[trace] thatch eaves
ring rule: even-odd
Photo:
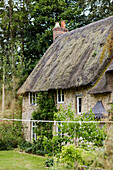
[[[20,89],[18,90],[18,94],[20,94],[31,91],[31,92],[42,91],[46,91],[50,89],[58,89],[60,88],[65,89],[73,87],[77,87],[90,84],[95,81],[106,66],[109,62],[108,53],[110,53],[106,50],[103,60],[100,63],[100,58],[105,44],[111,28],[113,28],[113,16],[93,23],[86,26],[66,33],[58,37],[54,42],[49,48],[43,56],[32,72],[27,79]]]
[[[92,89],[88,91],[88,93],[93,94],[104,93],[108,93],[113,92],[113,59],[112,59],[110,64],[106,71],[104,73],[100,79],[99,77],[99,80],[96,84]]]

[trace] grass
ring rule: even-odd
[[[0,151],[0,170],[44,170],[47,169],[45,170],[49,169],[45,167],[45,162],[46,158],[44,157],[37,156],[24,153],[20,153],[13,150],[14,151]]]

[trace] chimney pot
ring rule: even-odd
[[[56,21],[55,27],[53,29],[53,40],[54,42],[56,38],[62,34],[63,34],[69,31],[66,27],[65,29],[65,21],[61,21],[61,28],[58,21],[57,23]]]
[[[61,21],[61,27],[64,28],[65,28],[65,21],[63,21],[65,20]]]
[[[59,22],[56,22],[55,27],[60,27]]]

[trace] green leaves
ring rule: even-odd
[[[38,120],[53,120],[54,112],[58,111],[57,110],[54,102],[54,95],[53,97],[52,93],[44,92],[40,92],[39,94],[38,92],[37,103],[37,107],[36,112],[35,110],[32,114],[33,119]],[[38,125],[37,123],[38,132],[37,130],[37,135],[40,136],[40,135],[42,136],[46,136],[51,138],[52,137],[52,133],[53,129],[52,129],[53,124],[49,122],[45,123],[41,123],[41,121]]]
[[[73,112],[71,109],[71,103],[67,108],[67,110],[65,110],[61,107],[59,111],[58,112],[54,114],[55,118],[55,120],[60,121],[74,121],[76,122],[74,123],[68,122],[66,123],[62,122],[62,124],[58,125],[59,131],[60,129],[59,134],[65,134],[69,135],[70,141],[70,142],[75,139],[80,139],[78,140],[79,141],[75,140],[76,143],[80,143],[82,141],[87,140],[89,142],[95,143],[93,144],[100,146],[98,145],[103,145],[103,142],[106,136],[105,133],[105,128],[104,126],[100,128],[99,123],[95,122],[96,123],[90,123],[91,120],[92,121],[96,121],[95,118],[95,117],[91,110],[87,116],[84,112],[84,114],[79,116],[75,116],[74,110]],[[81,123],[77,123],[76,121],[80,122]],[[86,121],[87,123],[86,123],[82,121]],[[87,122],[88,120],[89,122]]]
[[[72,1],[69,2],[70,6],[66,4],[69,3],[63,0],[42,0],[38,1],[32,1],[30,4],[30,8],[31,8],[29,12],[30,19],[33,21],[28,24],[25,29],[26,41],[25,40],[26,48],[24,54],[27,59],[31,58],[32,59],[30,64],[32,69],[48,48],[52,43],[53,41],[53,36],[52,29],[55,25],[55,22],[63,20],[66,20],[67,26],[70,30],[71,30],[77,27],[78,25],[78,21],[76,21],[76,15],[78,19],[78,17],[81,13],[81,11],[78,7],[77,4]],[[30,73],[31,69],[29,72]]]

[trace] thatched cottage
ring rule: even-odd
[[[64,21],[61,22],[61,28],[58,23],[56,25],[53,29],[53,43],[46,52],[40,60],[34,69],[25,82],[19,90],[18,93],[23,95],[23,102],[22,119],[31,119],[31,114],[35,108],[35,103],[36,93],[40,91],[51,91],[54,93],[56,105],[58,108],[61,103],[65,109],[71,101],[73,111],[74,109],[76,114],[80,114],[84,112],[88,112],[92,108],[98,118],[99,113],[102,118],[102,114],[111,108],[110,102],[113,100],[113,16],[107,18],[90,24],[81,28],[76,29],[72,31],[68,31],[65,27]],[[30,125],[27,132],[28,135],[26,139],[30,140],[30,135],[29,137],[30,129]]]

